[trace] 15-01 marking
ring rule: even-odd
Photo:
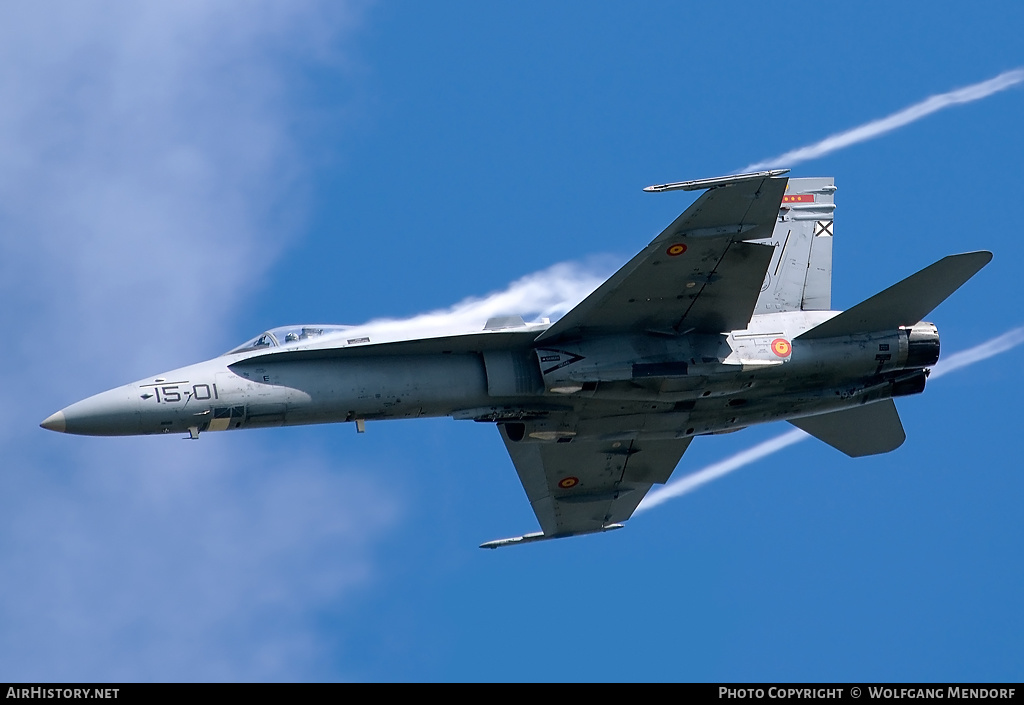
[[[157,403],[174,403],[179,402],[184,398],[193,398],[198,401],[213,399],[218,400],[219,396],[216,384],[199,383],[191,386],[191,390],[182,391],[178,388],[189,383],[185,381],[168,385],[143,385],[147,387],[153,387]]]

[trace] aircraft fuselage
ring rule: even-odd
[[[581,421],[568,433],[607,438],[676,438],[735,430],[759,423],[810,415],[924,390],[924,368],[938,358],[938,337],[930,323],[914,327],[928,342],[913,346],[909,329],[822,340],[793,340],[831,314],[772,314],[755,316],[749,329],[725,335],[640,335],[600,336],[550,347],[532,342],[542,327],[519,333],[502,332],[503,346],[497,348],[486,333],[461,337],[458,349],[410,353],[385,342],[383,349],[371,344],[236,353],[171,371],[104,392],[67,407],[42,423],[45,428],[81,435],[199,434],[204,432],[289,425],[378,420],[443,416],[511,424],[526,419],[542,430],[545,416],[571,410]],[[418,341],[406,342],[413,351]]]

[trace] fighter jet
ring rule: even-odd
[[[906,440],[893,398],[922,392],[940,349],[936,326],[921,320],[991,260],[990,251],[950,255],[844,312],[830,310],[835,185],[832,178],[785,178],[785,169],[647,187],[646,191],[703,190],[703,194],[644,249],[558,321],[527,323],[517,314],[492,319],[479,331],[402,339],[351,326],[303,325],[268,330],[217,358],[134,382],[75,403],[42,421],[43,429],[86,435],[188,434],[193,440],[208,432],[273,426],[344,422],[363,432],[368,420],[445,416],[495,424],[510,455],[542,531],[484,543],[486,548],[620,529],[653,485],[667,482],[694,437],[735,431],[756,424],[785,420],[851,457],[891,452]]]

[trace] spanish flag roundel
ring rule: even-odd
[[[777,338],[771,342],[771,349],[773,353],[780,357],[788,357],[791,352],[791,345],[789,341],[783,338]]]

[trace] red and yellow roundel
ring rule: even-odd
[[[687,249],[687,245],[680,243],[672,245],[666,250],[666,254],[670,256],[677,256],[683,254]]]
[[[773,353],[780,357],[788,357],[791,353],[792,348],[790,342],[783,338],[777,338],[771,342],[771,349]]]
[[[573,476],[569,476],[564,478],[558,482],[558,486],[563,489],[569,489],[575,486],[579,483],[579,479]]]

